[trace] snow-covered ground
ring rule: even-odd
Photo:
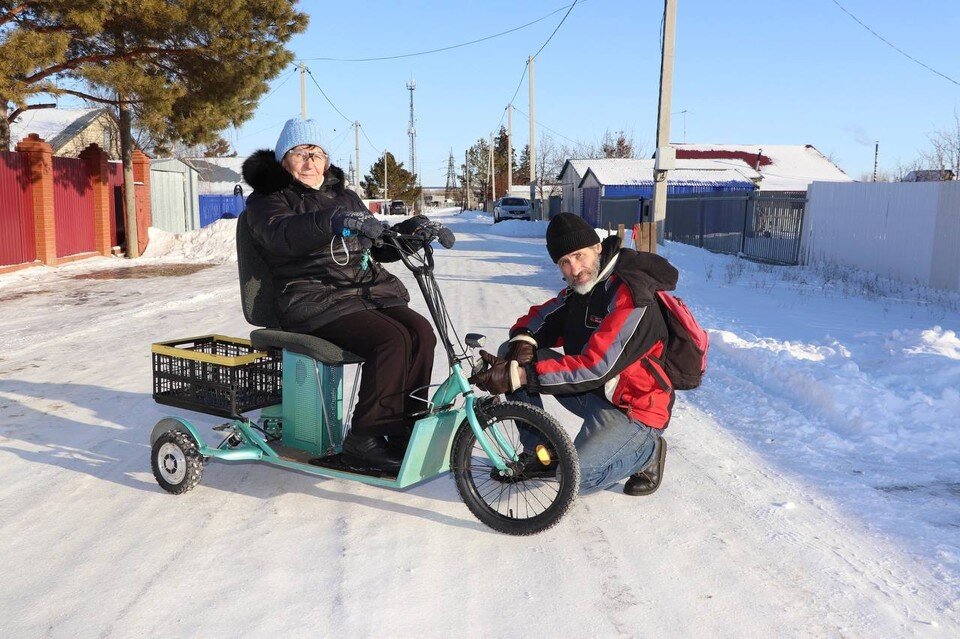
[[[403,492],[291,473],[259,464],[210,464],[197,490],[177,498],[158,488],[149,469],[148,431],[169,409],[151,401],[150,342],[214,332],[243,336],[250,330],[240,311],[232,242],[234,221],[225,221],[180,238],[152,232],[148,256],[135,262],[105,258],[0,275],[0,611],[0,637],[157,636],[406,636],[839,637],[960,637],[960,300],[934,292],[896,290],[868,278],[802,268],[763,266],[671,243],[662,252],[682,270],[679,292],[711,331],[710,371],[701,389],[680,395],[668,436],[671,445],[663,488],[650,498],[628,498],[616,489],[583,498],[557,527],[532,539],[496,535],[471,518],[447,475]],[[510,221],[495,225],[483,213],[437,214],[459,235],[455,249],[437,252],[437,276],[456,324],[499,342],[516,316],[563,285],[542,244],[545,223]],[[205,428],[223,420],[180,412]],[[578,423],[548,400],[571,433]],[[434,377],[446,374],[439,357]]]

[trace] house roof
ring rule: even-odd
[[[595,159],[567,159],[557,177],[558,180],[563,181],[563,175],[567,172],[568,168],[572,168],[575,173],[575,181],[579,181],[585,174],[590,165],[590,163],[596,161]]]
[[[755,180],[761,176],[743,162],[738,160],[722,161],[696,159],[698,160],[677,160],[676,167],[668,173],[668,182],[673,183],[708,184],[724,184],[737,183],[753,186]],[[577,187],[582,187],[588,175],[592,175],[601,185],[644,185],[653,183],[654,159],[603,158],[593,160]]]
[[[242,164],[246,158],[240,157],[206,157],[202,158],[186,158],[182,160],[198,171],[201,181],[210,182],[231,182],[235,184],[242,182]]]
[[[853,180],[832,162],[811,145],[743,145],[721,144],[671,144],[676,149],[678,159],[712,159],[723,162],[745,162],[750,166],[758,166],[761,179],[759,183],[760,190],[795,191],[805,191],[812,181],[852,182]]]
[[[10,149],[14,148],[17,143],[31,133],[35,133],[48,142],[55,152],[99,117],[108,112],[105,108],[75,109],[44,108],[46,109],[30,109],[20,114],[14,122],[10,124]]]

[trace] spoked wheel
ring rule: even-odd
[[[199,482],[201,478],[203,463],[196,441],[189,434],[179,431],[171,430],[160,435],[152,447],[151,456],[151,464],[154,476],[160,486],[165,490],[174,494],[182,494],[194,488]]]
[[[504,475],[499,472],[480,446],[469,424],[465,422],[460,426],[453,443],[451,465],[458,491],[469,509],[481,522],[500,532],[513,535],[528,535],[538,533],[555,525],[568,509],[577,495],[580,475],[579,462],[576,451],[568,435],[552,417],[539,408],[521,402],[503,402],[483,410],[483,415],[477,414],[484,432],[494,447],[501,451],[492,434],[495,429],[519,453],[520,461],[509,463],[512,473]],[[521,429],[527,429],[534,436],[525,438],[535,449],[527,450],[521,442]]]

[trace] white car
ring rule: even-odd
[[[516,219],[531,220],[531,210],[530,201],[524,198],[512,197],[503,197],[495,203],[493,215],[494,219],[494,223],[508,219]]]

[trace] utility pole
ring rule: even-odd
[[[384,199],[386,200],[388,208],[390,202],[388,194],[388,152],[384,149]]]
[[[654,186],[652,204],[652,219],[641,224],[642,236],[646,236],[645,250],[652,253],[657,253],[657,222],[663,221],[666,215],[668,171],[675,168],[676,150],[669,146],[672,81],[674,62],[676,16],[676,0],[664,0],[663,43],[661,66],[657,132],[657,146],[654,173]]]
[[[354,125],[355,131],[355,167],[354,186],[359,188],[361,170],[360,159],[360,146],[359,142],[360,130],[360,125],[359,121],[355,121]]]
[[[513,184],[512,177],[512,113],[513,107],[512,103],[507,106],[508,116],[507,143],[507,194],[508,196]]]
[[[471,199],[470,182],[470,174],[471,170],[470,167],[469,148],[465,152],[465,198],[464,196],[465,204],[465,210],[470,210]]]
[[[490,171],[491,193],[491,201],[496,201],[495,174],[495,164],[494,141],[494,136],[491,132],[490,139]]]
[[[299,64],[300,70],[300,92],[301,114],[301,119],[307,119],[306,100],[306,66],[302,63]]]
[[[536,186],[537,178],[536,161],[537,157],[535,139],[535,115],[534,92],[534,56],[529,56],[528,61],[529,108],[529,151],[528,151],[530,170],[530,197],[531,205],[533,205],[536,198]]]

